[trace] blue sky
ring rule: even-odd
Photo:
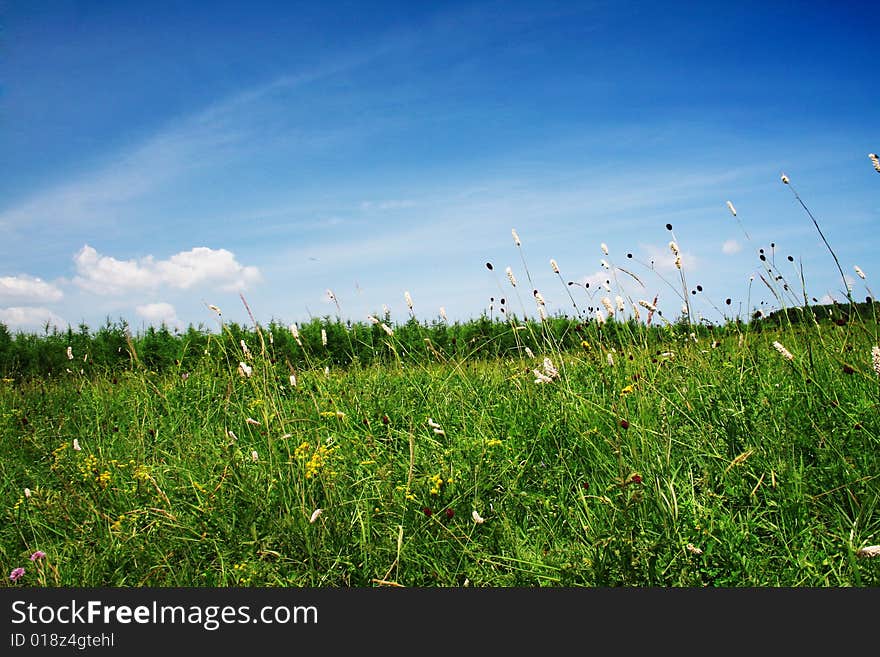
[[[631,316],[632,302],[656,297],[666,317],[678,316],[685,295],[693,317],[716,321],[752,307],[779,305],[759,277],[780,274],[802,295],[796,270],[802,263],[809,297],[844,299],[844,285],[835,264],[791,189],[798,190],[836,252],[856,299],[870,294],[872,274],[880,275],[875,226],[880,215],[880,176],[867,156],[880,150],[876,31],[880,15],[875,3],[847,2],[522,2],[133,3],[0,1],[0,321],[17,330],[38,330],[47,320],[62,326],[126,319],[135,330],[153,324],[217,326],[208,303],[222,308],[224,318],[247,324],[243,293],[258,320],[288,323],[341,314],[326,292],[333,290],[343,318],[361,321],[387,306],[396,322],[407,320],[406,291],[420,320],[436,318],[442,306],[452,322],[498,311],[501,296],[512,313],[536,315],[529,276],[553,313],[583,311],[621,295]],[[700,294],[686,296],[668,243],[678,243],[688,291],[701,285]],[[759,248],[780,268],[768,273],[757,257]],[[504,272],[509,265],[519,285],[513,289]]]

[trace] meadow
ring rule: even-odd
[[[692,318],[689,303],[701,290],[689,290],[679,263],[682,314],[670,321],[650,301],[629,295],[616,279],[638,277],[610,264],[608,287],[574,300],[569,315],[545,313],[542,295],[509,273],[497,277],[509,296],[535,305],[535,316],[512,311],[512,301],[493,299],[493,313],[464,323],[418,318],[407,293],[410,317],[396,324],[387,313],[355,324],[325,317],[301,326],[228,324],[216,307],[219,329],[173,333],[164,327],[133,336],[124,323],[28,336],[0,329],[0,468],[4,521],[0,527],[0,559],[7,586],[550,587],[874,587],[880,583],[880,470],[880,345],[875,300],[817,304],[760,252],[761,280],[778,301],[775,311],[741,316],[719,299],[719,322]],[[679,258],[674,239],[669,257]]]

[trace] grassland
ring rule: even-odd
[[[878,343],[872,303],[868,316],[835,308],[830,321],[779,322],[777,327],[735,322],[696,330],[684,323],[655,327],[611,321],[580,324],[569,334],[555,335],[539,323],[496,322],[493,340],[511,339],[514,346],[490,357],[434,346],[438,336],[425,326],[422,352],[403,349],[401,334],[329,330],[328,344],[299,342],[300,361],[278,356],[274,334],[265,329],[207,336],[199,354],[157,371],[143,364],[132,341],[126,367],[55,372],[52,376],[6,377],[0,387],[0,467],[4,520],[0,528],[0,563],[26,571],[12,586],[727,586],[778,587],[878,586],[880,559],[860,558],[859,549],[880,542],[880,366],[872,352]],[[335,340],[345,341],[344,351],[367,337],[391,356],[383,362],[336,364],[328,355]]]

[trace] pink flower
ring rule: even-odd
[[[25,568],[19,567],[12,570],[9,577],[12,582],[16,582],[19,579],[25,574]]]
[[[36,550],[33,554],[30,555],[30,560],[34,562],[38,560],[46,557],[46,553],[40,550]]]

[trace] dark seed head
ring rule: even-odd
[[[793,256],[789,255],[787,258],[789,262],[793,262],[794,260]]]
[[[630,425],[629,426],[629,422],[625,419],[624,419],[620,421],[620,424],[621,428],[626,429],[628,429]]]
[[[698,292],[702,292],[702,286],[698,284],[696,288]]]
[[[671,231],[672,229],[672,225],[671,223],[667,223],[665,226],[667,230]]]
[[[454,517],[454,510],[450,508],[447,508],[444,513],[448,519],[450,519]]]
[[[389,417],[387,415],[383,415],[382,418],[382,423],[386,425],[388,425],[390,421]]]
[[[430,517],[431,516],[433,512],[432,511],[429,507],[423,507],[423,509],[422,510],[425,515],[426,516]]]
[[[489,271],[490,269],[490,271],[494,269],[492,263],[490,262],[486,262],[486,266]]]
[[[844,373],[848,375],[852,375],[853,374],[855,370],[850,365],[846,364],[844,364],[842,369]]]
[[[731,301],[732,302],[731,298],[727,298],[725,301],[726,305],[731,305]]]
[[[759,257],[760,260],[762,261],[766,261],[766,259],[765,255],[761,254]]]
[[[632,253],[627,253],[626,256],[628,259],[632,259],[633,255]]]

